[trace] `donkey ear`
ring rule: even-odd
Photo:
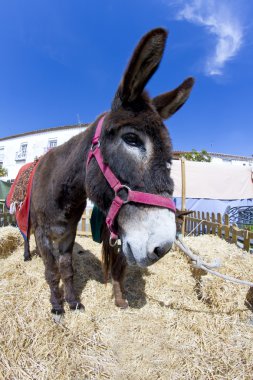
[[[117,107],[121,102],[132,102],[141,94],[146,84],[158,67],[162,57],[165,46],[167,35],[167,31],[162,28],[157,28],[144,35],[137,46],[128,65],[114,100],[113,107]]]
[[[164,120],[168,118],[181,108],[188,98],[194,84],[194,78],[190,77],[185,80],[180,86],[175,89],[171,91],[155,97],[152,101],[157,111]]]

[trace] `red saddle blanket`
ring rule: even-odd
[[[38,161],[37,160],[21,167],[15,180],[11,187],[6,199],[6,206],[10,209],[10,213],[15,213],[17,224],[21,233],[25,239],[29,238],[29,217],[31,194],[33,178],[36,168]]]

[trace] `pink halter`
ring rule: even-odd
[[[104,115],[99,121],[96,129],[95,134],[92,140],[92,144],[89,152],[87,160],[86,168],[87,170],[91,159],[94,156],[101,170],[107,181],[116,194],[113,200],[107,215],[106,219],[106,223],[110,232],[110,244],[113,245],[113,240],[115,243],[118,238],[118,235],[115,229],[114,224],[116,218],[122,206],[127,203],[132,202],[150,205],[160,207],[167,208],[176,213],[176,208],[174,202],[169,198],[158,195],[142,192],[135,191],[131,190],[128,186],[122,184],[113,173],[108,165],[104,163],[100,148],[100,138],[104,119],[106,115]],[[127,192],[127,199],[123,200],[119,195],[119,191],[124,188]]]

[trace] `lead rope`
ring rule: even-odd
[[[248,281],[240,280],[236,278],[226,275],[225,275],[213,270],[212,268],[217,268],[221,267],[220,259],[214,259],[213,263],[208,263],[204,262],[202,258],[194,254],[183,242],[179,237],[175,241],[176,246],[186,254],[191,260],[194,267],[198,269],[201,269],[211,274],[221,278],[226,281],[227,281],[238,284],[248,286],[253,288],[253,283]]]

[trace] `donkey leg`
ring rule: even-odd
[[[25,239],[24,240],[24,261],[28,261],[31,260],[30,249],[29,238]]]
[[[50,289],[50,301],[52,305],[52,309],[51,312],[55,314],[63,314],[64,310],[62,305],[63,301],[59,286],[60,279],[60,275],[55,257],[53,255],[53,247],[50,239],[43,233],[42,229],[38,227],[35,231],[36,244],[42,257],[45,267],[45,277]]]
[[[112,260],[111,273],[112,277],[113,291],[115,299],[115,305],[123,309],[128,307],[128,301],[124,298],[123,293],[124,295],[124,284],[123,286],[124,281],[126,265],[127,265],[125,258],[122,254],[115,254],[112,256]]]
[[[60,244],[59,248],[60,254],[59,260],[58,262],[60,275],[64,286],[64,295],[65,299],[68,303],[71,310],[84,309],[84,307],[79,301],[76,296],[73,285],[73,274],[72,257],[72,253],[75,237],[75,233],[68,238]]]

